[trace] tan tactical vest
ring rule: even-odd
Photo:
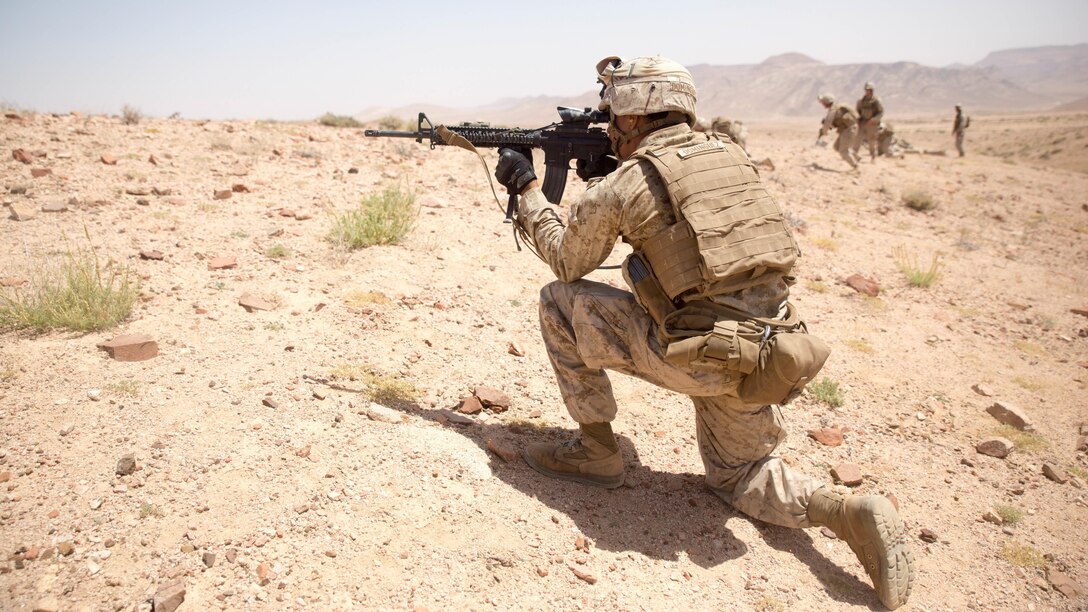
[[[654,165],[666,185],[677,222],[653,236],[642,245],[642,252],[669,300],[699,298],[732,292],[753,284],[753,280],[771,269],[788,274],[798,255],[797,246],[779,207],[763,187],[756,170],[740,147],[707,134],[695,133],[687,144],[651,148],[638,156]]]
[[[882,111],[882,106],[879,100],[876,96],[872,96],[871,98],[867,99],[863,97],[858,100],[857,105],[857,111],[861,119],[867,120],[873,117]]]
[[[842,131],[848,129],[857,123],[857,114],[855,110],[847,105],[839,103],[836,108],[832,124],[838,131]]]

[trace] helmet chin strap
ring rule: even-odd
[[[664,117],[654,120],[645,122],[628,131],[621,130],[614,114],[610,122],[610,128],[618,135],[612,143],[611,147],[613,154],[619,159],[623,159],[619,151],[629,143],[643,135],[665,127],[689,122],[688,117],[683,113],[676,111],[670,111]]]

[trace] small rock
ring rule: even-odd
[[[272,569],[268,562],[261,562],[256,569],[256,573],[258,578],[262,584],[266,583],[273,575]]]
[[[22,285],[28,282],[27,279],[19,277],[4,277],[0,279],[0,286],[9,287],[17,287]]]
[[[245,293],[239,298],[238,302],[247,312],[262,311],[270,311],[275,309],[275,304],[249,293]]]
[[[73,554],[75,550],[72,542],[68,541],[63,541],[58,544],[57,547],[58,552],[63,556],[69,556]]]
[[[520,357],[524,356],[524,351],[518,343],[511,341],[508,345],[508,353],[515,356]]]
[[[59,200],[46,203],[41,206],[42,212],[53,213],[66,212],[68,209],[68,203]]]
[[[148,159],[147,161],[153,165],[157,165],[159,164],[159,160],[154,154],[150,154]]]
[[[438,419],[444,419],[450,423],[461,425],[470,425],[475,423],[474,420],[460,413],[448,410],[439,411]]]
[[[463,399],[457,411],[463,414],[477,414],[482,410],[483,406],[479,399],[475,396],[468,396]]]
[[[973,390],[978,394],[984,397],[991,397],[995,394],[991,389],[979,383],[972,386],[972,390]]]
[[[227,189],[225,190],[216,190],[214,193],[214,199],[219,200],[223,200],[230,199],[233,194],[232,190]]]
[[[1018,407],[1010,403],[998,401],[987,408],[987,412],[1000,422],[1014,427],[1023,431],[1033,431],[1034,427],[1030,422],[1026,414]]]
[[[216,559],[216,555],[212,552],[205,552],[202,556],[202,560],[205,566],[209,568],[213,567],[215,563]]]
[[[842,429],[836,428],[821,428],[807,431],[808,436],[820,443],[827,446],[834,447],[840,446],[844,441]]]
[[[18,203],[9,204],[10,218],[19,221],[27,221],[32,219],[37,216],[38,211],[25,205]]]
[[[856,291],[872,297],[878,296],[880,291],[880,286],[876,281],[863,276],[859,274],[853,274],[846,279],[845,283]]]
[[[398,424],[403,422],[402,413],[396,410],[372,402],[366,410],[366,416],[372,420],[382,422],[394,424]]]
[[[1070,599],[1075,599],[1088,593],[1084,586],[1078,583],[1062,572],[1052,567],[1048,566],[1046,572],[1048,580],[1053,588],[1061,593],[1066,597]]]
[[[854,464],[843,463],[836,466],[831,469],[831,473],[832,477],[846,485],[852,487],[862,484],[863,480],[863,476],[861,472],[860,467]]]
[[[126,454],[120,458],[116,466],[115,473],[122,476],[129,475],[135,471],[136,467],[136,462],[134,454]]]
[[[249,193],[250,189],[246,185],[239,183],[232,185],[232,191],[236,193]]]
[[[164,255],[161,251],[155,250],[141,250],[139,254],[141,258],[145,260],[149,260],[160,261],[164,259]]]
[[[279,409],[279,403],[275,400],[270,397],[266,397],[262,399],[262,404],[267,407],[271,408],[275,410]]]
[[[1088,452],[1088,436],[1083,436],[1083,435],[1078,438],[1076,445],[1076,451],[1081,452]]]
[[[979,442],[976,446],[976,451],[981,454],[998,458],[1003,458],[1007,457],[1015,445],[1006,438],[998,437],[992,437]]]
[[[158,344],[147,335],[139,334],[130,334],[116,337],[111,340],[97,344],[99,349],[104,350],[116,361],[141,361],[153,358],[158,354]]]
[[[185,600],[186,590],[184,585],[181,581],[169,584],[160,587],[153,597],[152,610],[155,612],[172,612],[178,608]]]
[[[321,400],[325,400],[327,396],[327,392],[322,389],[314,389],[312,392],[312,396],[316,399]]]
[[[109,153],[105,153],[100,156],[100,160],[103,164],[110,165],[116,165],[118,161],[116,157]]]
[[[1046,478],[1058,484],[1066,484],[1067,478],[1056,468],[1050,464],[1043,464],[1042,471]]]
[[[476,387],[474,393],[484,407],[490,408],[496,412],[502,412],[509,408],[511,402],[509,397],[504,393],[496,389],[487,387]]]
[[[33,178],[41,178],[52,174],[52,170],[48,168],[35,168],[31,170],[31,174]]]
[[[576,577],[586,582],[591,585],[596,584],[597,580],[595,576],[590,573],[584,572],[575,567],[568,566]]]
[[[506,462],[509,463],[517,461],[519,453],[504,442],[497,442],[489,438],[487,441],[487,448]]]
[[[982,517],[984,521],[992,523],[996,525],[1000,525],[1004,523],[1004,521],[1001,516],[996,513],[992,510],[988,510]]]
[[[64,425],[59,431],[59,436],[65,437],[69,435],[73,431],[75,426],[74,423],[69,422]]]
[[[12,154],[14,159],[24,164],[28,164],[28,165],[32,163],[32,156],[23,149],[13,149]]]
[[[151,193],[149,189],[144,187],[133,187],[125,189],[125,194],[136,196],[147,196]]]
[[[935,543],[938,539],[937,534],[931,530],[927,528],[922,528],[919,534],[919,538],[923,541],[930,543]]]
[[[221,257],[216,257],[210,260],[207,265],[208,270],[215,270],[235,268],[237,265],[237,258],[233,256],[225,256]]]

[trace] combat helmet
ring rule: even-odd
[[[864,90],[869,90],[871,91],[875,89],[874,83],[870,81],[866,81],[863,86]]]
[[[694,126],[697,120],[696,109],[696,89],[690,72],[680,64],[659,56],[641,57],[625,60],[617,56],[611,56],[599,61],[596,67],[599,81],[603,86],[598,110],[609,111],[614,115],[650,115],[662,112],[678,112],[684,115],[689,126]]]
[[[823,104],[831,105],[835,103],[835,99],[833,95],[829,93],[825,93],[818,96],[817,100]]]

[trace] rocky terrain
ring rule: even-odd
[[[0,610],[151,610],[379,609],[856,610],[880,607],[848,545],[819,530],[787,530],[759,523],[733,511],[704,487],[688,400],[621,375],[612,376],[621,409],[615,425],[627,463],[627,485],[607,492],[541,477],[518,458],[523,444],[565,437],[571,428],[537,332],[537,291],[552,278],[546,266],[515,245],[476,158],[462,150],[366,139],[360,131],[305,123],[148,119],[127,126],[117,117],[9,113],[0,124],[0,279],[7,296],[28,289],[67,252],[89,248],[140,278],[140,298],[130,317],[116,328],[94,333],[6,331],[0,338]],[[1088,457],[1088,288],[1088,181],[1084,115],[974,119],[965,159],[934,153],[953,149],[945,114],[904,121],[898,132],[924,153],[877,161],[852,174],[830,149],[813,147],[819,112],[801,123],[750,123],[749,150],[774,162],[762,175],[790,218],[803,251],[794,298],[809,326],[834,348],[822,375],[842,398],[809,392],[786,408],[790,437],[777,452],[796,469],[860,493],[893,495],[906,523],[919,572],[908,610],[1073,610],[1088,607]],[[416,227],[401,244],[347,251],[327,239],[335,217],[390,185],[417,194]],[[929,288],[913,285],[904,270],[927,271],[934,264],[940,275]],[[102,351],[98,344],[137,333],[143,342]],[[590,278],[621,285],[618,271],[600,270]],[[929,211],[910,208],[921,193],[934,202]],[[572,178],[567,198],[583,188]]]

